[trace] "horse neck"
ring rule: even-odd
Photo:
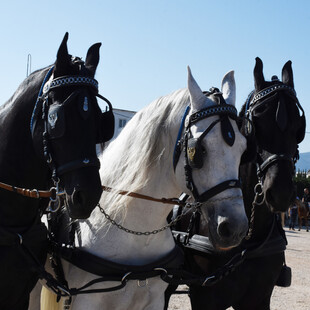
[[[40,189],[45,188],[48,170],[46,165],[39,159],[34,149],[30,131],[30,119],[39,90],[42,72],[40,72],[24,81],[9,101],[4,105],[0,111],[0,128],[1,132],[0,153],[0,182],[6,183],[15,186],[27,188],[36,188]],[[13,225],[17,225],[21,226],[29,222],[36,216],[39,203],[33,199],[25,198],[21,196],[7,192],[1,190],[0,201],[1,218],[7,225],[12,221]],[[18,213],[20,222],[15,218]]]
[[[146,136],[148,131],[136,127],[144,122],[140,119],[141,115],[137,115],[125,128],[114,142],[112,142],[101,158],[101,176],[102,184],[120,190],[136,192],[156,198],[163,198],[178,197],[181,191],[178,187],[172,166],[173,143],[167,142],[167,135],[158,132],[151,137]],[[168,229],[159,233],[142,236],[127,233],[112,225],[100,213],[99,209],[95,209],[90,218],[88,223],[81,223],[82,231],[82,244],[89,244],[89,251],[99,255],[103,255],[107,258],[117,258],[119,262],[144,263],[167,253],[175,246],[171,233]],[[129,229],[141,232],[149,232],[167,225],[166,217],[172,209],[172,205],[103,192],[100,202],[103,209],[114,218],[116,222]],[[172,135],[176,137],[178,128],[177,127]],[[103,253],[102,249],[109,249]],[[138,132],[143,134],[139,137]],[[152,151],[148,151],[150,147]]]
[[[98,209],[95,209],[88,222],[81,223],[81,240],[82,245],[87,247],[89,251],[95,254],[120,263],[133,264],[147,264],[165,255],[173,249],[175,245],[169,228],[157,233],[152,233],[148,235],[139,235],[126,232],[113,225],[105,219]],[[167,225],[166,217],[172,209],[172,205],[159,203],[137,198],[126,198],[122,211],[111,217],[119,224],[128,229],[140,232],[151,232]],[[154,178],[139,194],[150,195],[157,198],[166,197],[177,192],[169,191],[168,181],[163,183],[159,178]],[[103,193],[100,203],[102,208],[106,209],[106,203],[107,193]]]

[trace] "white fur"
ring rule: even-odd
[[[111,143],[100,159],[102,184],[118,190],[132,191],[159,198],[164,197],[178,197],[181,192],[188,192],[185,183],[182,154],[174,174],[172,162],[173,151],[181,119],[187,105],[191,104],[191,113],[212,104],[211,100],[206,98],[193,78],[189,69],[188,89],[183,89],[155,101],[135,115],[120,134],[116,140]],[[136,265],[147,264],[164,256],[174,248],[175,244],[169,229],[154,235],[138,236],[127,233],[110,224],[97,207],[88,220],[80,222],[81,232],[78,245],[92,253],[115,262]],[[165,291],[167,284],[158,277],[148,279],[147,286],[139,287],[137,281],[129,281],[122,290],[109,293],[80,295],[73,299],[72,310],[88,309],[96,310],[103,309],[123,310],[132,309],[156,310],[163,309]],[[193,172],[194,181],[200,193],[226,179],[238,178],[238,169],[241,155],[245,149],[245,140],[233,121],[233,125],[236,135],[236,141],[233,147],[228,147],[221,137],[220,126],[216,125],[206,137],[203,142],[208,154],[204,161],[203,168]],[[111,193],[103,192],[100,204],[113,219],[127,228],[138,231],[151,231],[167,225],[166,218],[172,208],[171,205],[152,202],[119,195],[115,192]],[[218,216],[234,214],[241,221],[246,219],[240,189],[232,189],[217,195],[221,198],[230,197],[227,201],[218,202],[214,198],[211,203],[224,212]],[[96,277],[64,261],[66,277],[70,287],[80,287]],[[234,103],[235,87],[233,73],[229,73],[225,78],[223,88],[226,98]],[[192,128],[193,136],[199,136],[218,115],[196,123]],[[110,287],[118,283],[108,283],[96,285],[92,288]]]

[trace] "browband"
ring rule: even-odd
[[[296,97],[296,94],[295,90],[291,87],[287,85],[281,84],[277,84],[266,88],[260,91],[256,94],[253,97],[251,101],[252,94],[253,96],[254,91],[251,92],[248,98],[246,105],[246,109],[247,111],[250,107],[252,105],[258,101],[264,98],[270,94],[274,92],[282,90],[286,90],[290,92]]]
[[[56,78],[50,81],[49,81],[44,85],[43,92],[46,93],[55,88],[65,86],[79,86],[83,85],[86,86],[90,86],[96,90],[97,92],[98,90],[98,81],[94,79],[89,77],[79,76],[65,76],[57,78]]]
[[[226,104],[227,103],[219,105],[218,104],[208,107],[190,115],[190,122],[188,123],[192,124],[200,120],[210,116],[217,115],[221,115],[223,114],[231,116],[234,118],[237,116],[237,110],[234,105]]]

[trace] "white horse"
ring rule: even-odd
[[[79,221],[80,231],[75,242],[77,247],[113,263],[129,265],[127,271],[122,274],[123,279],[126,284],[123,288],[110,292],[78,295],[73,297],[70,310],[90,309],[95,310],[104,309],[123,310],[132,309],[156,310],[164,308],[164,293],[167,285],[158,274],[146,279],[130,280],[130,266],[150,265],[166,257],[174,250],[175,244],[170,229],[157,230],[167,226],[167,217],[174,206],[135,198],[125,195],[119,195],[118,190],[124,190],[154,197],[177,197],[183,192],[195,197],[203,202],[200,207],[202,214],[212,222],[212,230],[213,241],[219,248],[224,249],[237,245],[245,235],[248,225],[243,203],[241,188],[229,185],[211,194],[209,190],[229,180],[238,180],[240,159],[246,148],[246,138],[240,134],[236,122],[230,117],[228,122],[233,130],[234,140],[232,146],[224,141],[221,123],[225,112],[217,112],[216,108],[219,104],[215,95],[205,96],[192,76],[189,68],[188,73],[188,89],[182,89],[156,100],[135,115],[116,139],[110,144],[101,157],[101,183],[114,189],[110,192],[103,192],[100,202],[101,207],[114,221],[114,225],[102,213],[99,208],[95,209],[88,220]],[[190,164],[189,170],[184,169],[184,161],[191,162],[195,147],[184,152],[183,147],[179,148],[181,156],[176,156],[175,170],[172,163],[175,143],[179,139],[188,145],[187,137],[196,139],[203,134],[200,146],[203,151],[200,155],[203,163],[200,167]],[[66,278],[70,287],[80,287],[99,276],[87,272],[64,260],[63,264]],[[235,105],[235,90],[234,71],[225,74],[222,83],[222,93],[227,105]],[[111,287],[120,283],[110,281],[92,285],[92,289]],[[187,105],[190,109],[182,126],[181,120]],[[215,107],[215,111],[206,113],[211,106]],[[186,184],[189,173],[191,184]],[[183,139],[177,136],[179,131]],[[145,232],[140,234],[134,232]]]

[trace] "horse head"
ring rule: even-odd
[[[305,119],[304,112],[298,100],[294,89],[293,74],[290,60],[283,66],[282,73],[282,82],[274,75],[270,81],[265,81],[263,73],[263,63],[257,56],[254,71],[255,90],[250,95],[245,106],[245,112],[251,121],[255,130],[256,150],[257,175],[264,200],[271,211],[275,212],[279,211],[283,212],[286,211],[296,198],[296,194],[293,182],[293,178],[295,173],[295,164],[298,158],[298,144],[303,140],[305,133]]]
[[[200,212],[208,223],[209,237],[216,248],[223,249],[238,245],[246,234],[248,227],[239,180],[239,166],[241,157],[246,148],[246,139],[239,131],[236,121],[234,72],[232,71],[226,74],[223,79],[221,92],[214,87],[208,92],[203,93],[189,70],[188,77],[188,87],[190,98],[190,109],[185,119],[185,133],[183,139],[184,154],[182,154],[184,165],[180,164],[182,160],[178,161],[175,168],[178,179],[184,179],[185,173],[186,187],[186,192],[194,198],[200,205]]]
[[[35,147],[41,154],[48,164],[52,172],[52,178],[58,195],[62,197],[71,218],[87,218],[98,203],[102,190],[98,169],[100,165],[96,152],[96,144],[105,142],[113,136],[114,126],[114,120],[110,103],[103,97],[98,94],[98,84],[94,77],[99,60],[99,53],[100,43],[94,44],[89,49],[84,63],[80,58],[69,55],[67,48],[68,33],[67,32],[58,50],[55,65],[51,68],[42,85],[42,92],[39,96],[37,106],[40,105],[41,109],[35,113],[32,131],[33,140]],[[103,98],[108,103],[110,110],[102,114],[97,101],[97,97]],[[58,200],[53,207],[58,207]]]

